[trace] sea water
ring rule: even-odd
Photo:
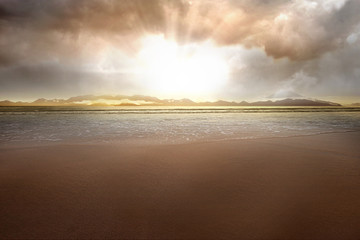
[[[350,131],[360,131],[360,108],[340,107],[204,107],[173,107],[167,108],[161,107],[47,107],[0,107],[0,145],[16,144],[20,143],[34,144],[59,143],[107,143],[115,142],[159,144],[171,144],[210,141],[218,141],[234,139],[250,139],[274,137],[284,137]]]

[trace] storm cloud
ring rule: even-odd
[[[287,87],[303,91],[317,89],[324,94],[329,94],[341,84],[345,93],[334,92],[341,95],[352,94],[359,86],[359,67],[356,60],[359,47],[360,1],[356,0],[218,0],[80,0],[0,0],[0,80],[2,95],[24,85],[38,87],[51,91],[63,89],[65,93],[68,85],[80,86],[89,79],[93,82],[101,82],[105,76],[83,70],[84,65],[89,65],[89,59],[97,58],[108,47],[119,49],[130,58],[139,50],[139,41],[148,34],[160,34],[181,44],[201,42],[210,40],[220,47],[234,50],[229,58],[232,68],[232,78],[230,84],[240,87],[231,91],[241,92],[241,88],[252,88],[254,92],[267,89]],[[119,91],[133,85],[127,80],[119,80],[120,84]],[[303,79],[312,79],[311,85]],[[242,58],[241,64],[235,59]],[[323,89],[326,81],[329,86]]]
[[[275,58],[286,57],[295,60],[310,59],[342,46],[348,36],[360,21],[360,2],[355,0],[324,1],[288,1],[280,0],[276,1],[254,0],[232,1],[220,0],[216,1],[202,0],[192,1],[170,0],[124,0],[120,1],[108,0],[80,0],[76,1],[64,0],[49,1],[45,0],[0,0],[1,63],[8,64],[15,59],[23,59],[26,54],[34,55],[29,48],[41,55],[42,52],[51,53],[56,55],[74,53],[72,48],[78,49],[79,42],[96,38],[100,38],[107,42],[120,44],[124,41],[131,42],[126,38],[136,39],[147,33],[161,33],[169,37],[174,37],[179,41],[200,41],[208,39],[212,39],[220,45],[231,45],[240,44],[250,47],[259,47],[264,49],[267,54]]]

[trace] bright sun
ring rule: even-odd
[[[212,43],[195,44],[179,45],[175,42],[166,40],[161,36],[152,36],[144,39],[143,43],[143,47],[138,56],[143,67],[143,75],[148,89],[162,95],[182,96],[199,97],[210,95],[214,93],[227,81],[229,72],[227,63],[218,49]]]

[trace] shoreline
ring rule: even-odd
[[[325,132],[313,133],[300,134],[296,135],[282,136],[265,136],[255,137],[233,138],[213,139],[205,140],[181,141],[173,143],[167,143],[161,142],[155,143],[151,143],[147,140],[141,139],[134,139],[130,141],[122,140],[112,140],[97,142],[89,140],[88,141],[76,140],[71,141],[67,140],[51,141],[36,142],[32,141],[22,142],[12,142],[9,144],[0,144],[0,150],[23,148],[49,147],[52,146],[68,146],[72,145],[79,146],[85,146],[89,145],[96,146],[119,145],[127,145],[133,147],[151,147],[162,146],[195,145],[211,143],[221,143],[243,141],[249,141],[279,139],[286,139],[308,137],[316,136],[321,135],[344,134],[349,133],[360,133],[360,129],[352,129],[350,130],[345,129],[341,130],[337,130]]]

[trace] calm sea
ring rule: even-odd
[[[360,131],[360,108],[340,107],[210,107],[204,108],[194,107],[178,108],[180,107],[166,108],[155,107],[141,108],[97,107],[0,107],[0,145],[23,144],[39,144],[72,142],[83,143],[97,143],[116,142],[165,144],[171,144],[202,141],[218,141],[230,139],[250,139],[268,137],[281,137],[351,131]]]

